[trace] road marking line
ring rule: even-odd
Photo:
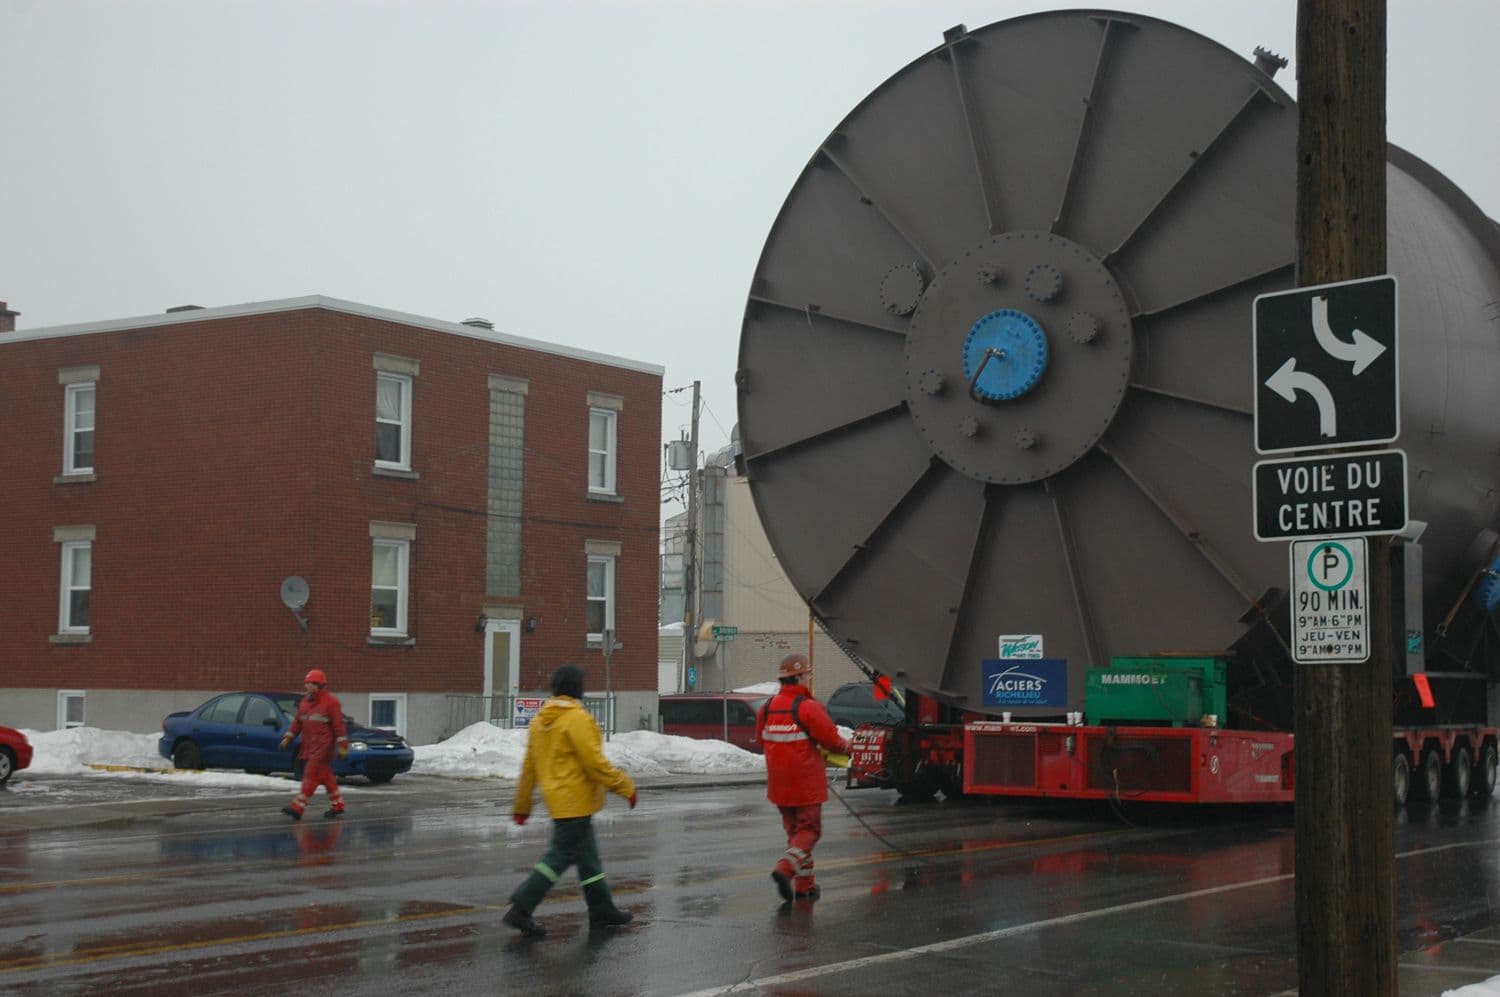
[[[449,910],[424,912],[348,922],[332,925],[314,926],[225,938],[203,939],[191,942],[164,944],[120,944],[84,950],[81,954],[69,956],[28,956],[0,962],[0,973],[20,972],[136,957],[151,956],[201,949],[223,945],[275,940],[458,916],[500,910],[506,905],[477,905]]]
[[[676,997],[706,997],[786,984],[897,961],[916,956],[951,951],[1047,928],[1065,926],[1108,916],[1235,891],[1263,886],[1294,879],[1293,872],[1272,876],[1066,915],[947,940],[904,950],[827,964],[817,967],[680,994]],[[1483,841],[1454,843],[1396,853],[1396,859],[1410,858],[1449,850],[1494,845],[1494,839]]]
[[[947,940],[894,952],[858,958],[778,975],[685,993],[677,997],[707,997],[794,983],[836,973],[847,972],[919,956],[951,951],[1047,928],[1065,926],[1099,918],[1223,893],[1272,884],[1292,879],[1291,872],[1280,875],[1117,905],[1112,907],[1074,913]]]
[[[1447,964],[1436,964],[1399,962],[1398,967],[1402,969],[1423,971],[1456,972],[1472,973],[1482,977],[1489,978],[1496,976],[1498,972],[1494,966],[1485,968]]]

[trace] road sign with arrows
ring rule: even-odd
[[[1253,325],[1255,373],[1254,416],[1256,450],[1261,453],[1352,447],[1389,442],[1399,436],[1399,422],[1396,279],[1391,275],[1261,295],[1254,300]]]

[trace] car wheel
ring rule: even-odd
[[[0,785],[4,785],[9,780],[15,769],[15,760],[9,748],[0,747]]]
[[[395,778],[395,773],[383,773],[381,774],[371,774],[367,776],[368,780],[374,784],[385,784],[390,782]]]
[[[172,760],[175,767],[181,769],[199,770],[203,768],[201,751],[193,742],[184,740],[177,743],[173,748]]]
[[[304,760],[299,757],[294,763],[293,772],[294,781],[300,782],[304,780],[305,774],[305,769],[306,765]]]

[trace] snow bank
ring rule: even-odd
[[[86,726],[51,732],[23,731],[34,748],[33,762],[23,775],[82,774],[153,779],[194,779],[194,785],[285,786],[286,778],[259,776],[223,771],[200,773],[175,772],[170,761],[157,752],[158,735],[102,730]],[[700,740],[636,730],[614,735],[603,747],[607,758],[636,778],[676,774],[695,775],[752,774],[764,772],[763,757],[723,742]],[[516,780],[525,754],[527,730],[501,729],[480,721],[435,744],[414,746],[413,774],[458,778]],[[158,772],[101,772],[94,766],[114,766]]]

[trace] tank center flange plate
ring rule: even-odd
[[[1087,453],[1111,423],[1128,387],[1133,349],[1129,310],[1117,282],[1096,255],[1065,238],[1043,232],[1013,232],[989,237],[946,264],[931,281],[913,315],[904,355],[905,392],[912,419],[934,452],[954,468],[980,481],[1015,484],[1041,480],[1067,467]],[[1043,358],[1011,376],[1000,373],[1017,359],[1016,346]],[[976,382],[974,375],[987,349],[992,354]]]

